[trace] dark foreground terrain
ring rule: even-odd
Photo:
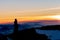
[[[47,38],[49,37],[43,34],[38,34],[34,31],[36,30],[32,28],[33,29],[28,29],[20,31],[19,32],[8,35],[8,37],[14,40],[18,40],[16,39],[21,40],[51,40]]]

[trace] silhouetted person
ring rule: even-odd
[[[17,19],[15,19],[14,24],[14,30],[12,35],[11,36],[13,40],[16,40],[18,35],[17,36],[18,32],[18,26]]]
[[[17,19],[15,19],[14,24],[14,33],[17,33],[18,31],[18,26]]]

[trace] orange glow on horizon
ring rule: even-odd
[[[38,20],[60,20],[60,15],[55,15],[51,16],[37,16],[25,17],[16,17],[19,23],[20,22],[25,22]],[[12,17],[8,18],[0,18],[0,24],[9,23],[13,23],[14,21],[14,17],[10,18]]]

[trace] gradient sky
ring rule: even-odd
[[[0,0],[0,20],[1,24],[3,22],[9,21],[7,20],[11,21],[15,18],[20,19],[20,18],[24,20],[26,19],[24,18],[29,19],[27,18],[28,16],[31,20],[31,18],[34,19],[31,17],[35,17],[34,18],[38,16],[41,17],[41,16],[45,16],[56,15],[60,15],[60,0]],[[40,19],[41,19],[41,18],[40,17]]]

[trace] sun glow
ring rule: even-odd
[[[55,16],[50,16],[55,19],[60,20],[60,15],[53,15]]]

